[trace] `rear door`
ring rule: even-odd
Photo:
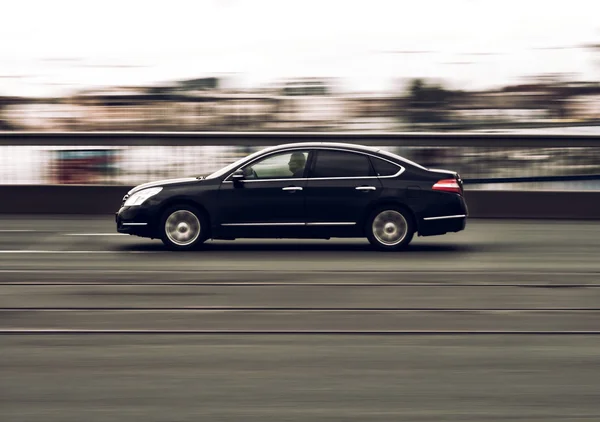
[[[319,149],[314,151],[308,180],[305,191],[306,209],[306,220],[308,225],[327,227],[356,226],[361,220],[368,205],[381,195],[382,186],[373,169],[368,155],[348,150],[328,149]]]

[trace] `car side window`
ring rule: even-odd
[[[401,167],[388,161],[373,157],[370,157],[372,165],[376,172],[377,176],[392,176],[398,173],[401,169]]]
[[[244,175],[246,179],[271,179],[294,178],[303,178],[308,156],[308,151],[292,151],[284,153],[272,155],[253,163],[243,168]]]
[[[340,151],[321,150],[317,151],[315,164],[311,173],[310,178],[353,177],[366,177],[374,175],[368,156],[357,153]]]

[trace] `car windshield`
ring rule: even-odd
[[[207,179],[211,179],[218,178],[226,174],[237,167],[238,167],[248,160],[250,160],[263,153],[267,151],[272,148],[266,148],[244,157],[209,175],[204,178]]]

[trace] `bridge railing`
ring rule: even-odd
[[[314,133],[210,133],[142,133],[120,132],[50,133],[6,132],[0,134],[0,185],[60,185],[64,184],[129,186],[155,179],[207,174],[216,170],[241,157],[264,147],[285,143],[311,141],[357,143],[386,149],[430,168],[446,168],[460,172],[468,190],[568,190],[600,191],[600,137],[585,135],[570,136],[566,135],[445,134],[431,133],[406,134]]]
[[[470,217],[600,219],[600,138],[596,136],[467,134],[423,134],[249,133],[107,133],[30,133],[8,132],[0,135],[0,213],[41,213],[112,214],[118,209],[122,197],[130,187],[143,182],[166,178],[207,174],[239,158],[265,146],[304,141],[357,143],[386,149],[431,168],[445,168],[460,172],[464,182]]]

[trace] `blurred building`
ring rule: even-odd
[[[116,87],[81,91],[64,98],[34,98],[0,97],[0,130],[77,131],[297,131],[356,131],[469,130],[567,126],[577,124],[600,125],[600,84],[591,82],[572,82],[540,80],[490,91],[453,91],[416,79],[408,92],[360,93],[346,93],[334,90],[335,80],[324,78],[305,78],[285,80],[268,88],[237,90],[227,87],[220,78],[210,77],[179,81],[158,86]]]
[[[278,128],[286,130],[294,130],[298,129],[311,130],[332,129],[344,119],[344,103],[342,98],[332,95],[332,81],[318,78],[300,78],[283,82],[279,90],[276,120]]]

